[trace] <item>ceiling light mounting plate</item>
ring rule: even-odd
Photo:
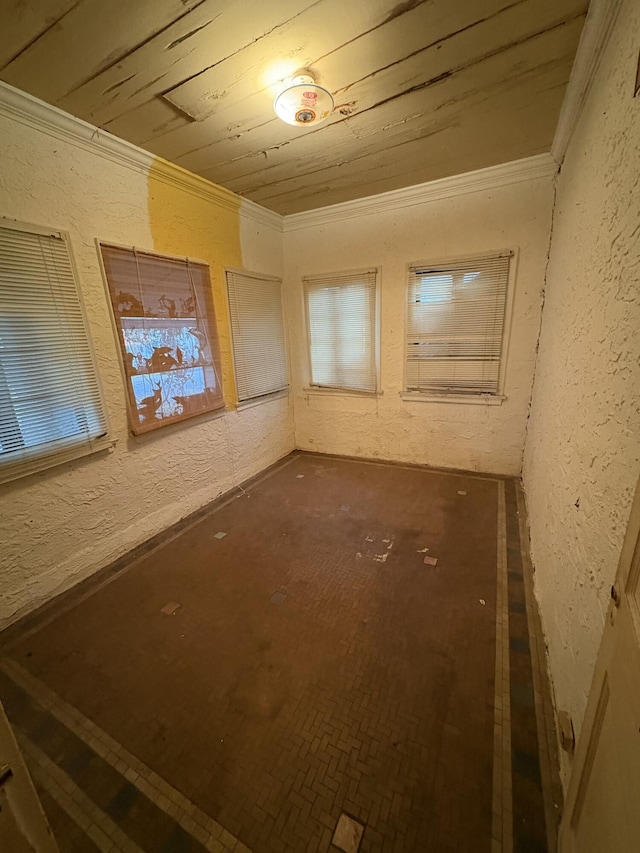
[[[274,102],[274,109],[279,118],[291,125],[298,126],[307,126],[316,125],[325,120],[330,114],[334,106],[334,99],[330,92],[323,87],[315,83],[313,76],[306,69],[294,73]]]

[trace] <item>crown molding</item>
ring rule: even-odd
[[[579,119],[599,66],[602,55],[608,42],[622,4],[622,0],[591,0],[567,87],[550,153],[558,165],[562,165],[570,141]]]
[[[157,179],[238,214],[254,224],[286,232],[364,215],[375,214],[475,192],[494,189],[519,182],[551,177],[557,173],[558,165],[550,154],[542,154],[490,167],[335,205],[283,216],[142,149],[5,83],[0,80],[0,113],[77,147],[141,173],[153,175]]]
[[[284,231],[288,232],[366,215],[376,214],[454,197],[470,193],[495,189],[524,181],[553,177],[559,168],[549,153],[545,153],[461,174],[330,206],[284,216]]]
[[[6,116],[91,153],[141,173],[149,174],[169,185],[210,201],[223,208],[237,213],[256,224],[282,231],[282,216],[159,157],[40,100],[0,80],[0,115]]]

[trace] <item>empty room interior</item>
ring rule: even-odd
[[[637,0],[271,0],[0,0],[0,852],[39,853],[637,853],[640,848],[640,5]]]

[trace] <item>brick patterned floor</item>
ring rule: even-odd
[[[251,850],[262,853],[327,851],[342,811],[366,825],[360,851],[491,852],[498,480],[301,455],[136,562],[74,605],[64,604],[11,634],[10,658],[34,678],[34,689],[5,669],[0,674],[0,695],[17,732],[65,773],[69,790],[82,789],[105,817],[104,832],[122,830],[140,849],[152,851]],[[526,620],[511,644],[512,667],[520,681],[511,700],[523,732],[515,737],[514,769],[525,781],[514,785],[514,805],[527,811],[527,834],[515,836],[522,850],[546,850],[536,755],[535,715],[528,703],[531,677],[521,653],[526,650]],[[124,748],[122,754],[96,755],[79,741],[71,718],[50,718],[46,692],[38,694],[39,681]],[[83,847],[74,823],[38,778],[45,808],[63,851],[125,849],[96,838]],[[141,784],[146,769],[124,776],[128,753],[172,786],[156,796]],[[518,619],[520,584],[510,551],[509,611]],[[171,616],[161,610],[171,602],[181,605]],[[423,564],[425,555],[438,558],[436,567]]]

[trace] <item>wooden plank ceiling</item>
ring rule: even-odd
[[[589,0],[310,0],[0,0],[0,77],[7,82],[280,213],[310,209],[549,151]],[[290,127],[274,116],[272,105],[280,80],[304,66],[335,96],[336,108],[325,124],[309,128]]]

